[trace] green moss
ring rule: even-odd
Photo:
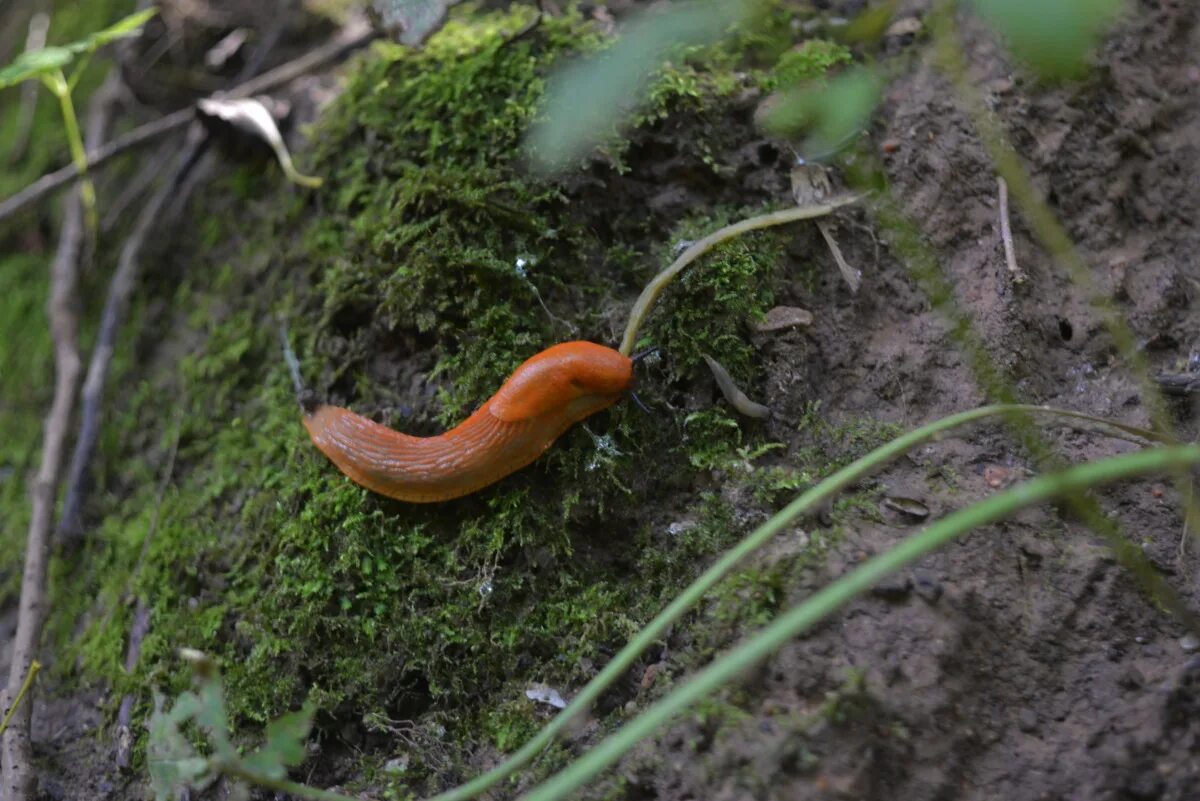
[[[0,402],[0,535],[4,556],[0,564],[3,577],[0,592],[5,600],[13,600],[19,589],[22,557],[30,511],[27,487],[38,467],[42,417],[50,402],[53,378],[53,357],[45,309],[48,285],[48,266],[44,258],[33,254],[0,259],[0,341],[12,346],[0,348],[0,374],[13,378],[5,381]]]
[[[851,51],[844,45],[826,40],[814,39],[805,42],[797,47],[782,54],[764,81],[764,88],[771,90],[777,89],[788,90],[823,77],[829,70],[851,63],[853,59]]]
[[[277,320],[286,321],[305,376],[317,394],[413,434],[431,434],[459,421],[488,396],[523,358],[565,337],[607,341],[641,281],[665,261],[675,240],[697,236],[740,216],[745,210],[698,213],[671,232],[657,232],[644,258],[636,245],[606,236],[612,217],[639,220],[643,213],[599,192],[569,201],[566,185],[528,177],[516,160],[520,136],[536,112],[547,72],[564,56],[599,44],[593,27],[569,15],[546,19],[530,36],[506,43],[530,11],[485,15],[465,8],[420,52],[379,44],[354,70],[345,92],[313,132],[313,148],[297,158],[326,185],[312,194],[281,186],[276,169],[231,169],[196,206],[181,247],[195,258],[146,276],[141,308],[162,304],[177,311],[127,343],[88,517],[102,521],[81,560],[55,564],[57,611],[53,640],[67,649],[60,670],[144,696],[149,685],[177,692],[188,680],[174,653],[183,646],[207,650],[222,663],[231,711],[239,725],[262,723],[309,696],[321,711],[323,727],[406,719],[444,734],[417,742],[404,778],[387,779],[393,796],[440,787],[472,745],[505,752],[528,737],[544,717],[522,694],[531,682],[578,687],[655,612],[754,521],[710,492],[680,504],[679,527],[652,525],[655,494],[723,480],[746,495],[752,516],[829,465],[787,467],[757,429],[714,409],[696,412],[678,429],[622,405],[572,430],[537,464],[476,495],[448,505],[418,506],[389,502],[350,483],[308,442],[279,350]],[[782,235],[766,232],[728,243],[671,288],[646,333],[666,354],[652,374],[658,392],[679,399],[681,384],[704,377],[701,353],[716,356],[748,387],[761,378],[746,327],[771,304]],[[737,77],[732,56],[705,69],[698,59],[661,86],[651,126],[672,113],[720,114]],[[127,676],[120,665],[137,598],[152,610],[138,671]],[[782,574],[740,578],[740,589],[762,581],[752,617],[779,603]]]
[[[39,100],[35,108],[27,147],[21,159],[13,161],[6,160],[18,134],[20,114],[16,111],[21,103],[21,90],[8,90],[0,100],[0,158],[6,159],[4,169],[0,171],[0,197],[7,197],[45,173],[69,163],[70,157],[58,103],[46,90],[40,89]],[[71,43],[106,27],[134,10],[134,0],[96,0],[84,3],[58,3],[54,9],[47,39],[50,45]],[[111,62],[98,56],[85,71],[75,89],[74,100],[81,126],[85,116],[86,98],[102,79]]]

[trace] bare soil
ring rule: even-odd
[[[1200,799],[1200,660],[1178,624],[1153,606],[1092,532],[1074,520],[1043,508],[982,530],[922,562],[781,652],[746,681],[736,703],[749,714],[742,722],[714,731],[699,716],[681,721],[621,765],[626,797],[664,799]],[[1154,368],[1173,372],[1197,345],[1198,159],[1200,155],[1200,31],[1193,4],[1140,1],[1098,57],[1094,75],[1084,84],[1049,90],[1020,77],[998,44],[978,27],[967,27],[971,74],[1077,244],[1103,291],[1116,298]],[[1028,280],[1018,286],[1008,274],[1000,235],[996,174],[952,89],[925,53],[915,69],[891,85],[872,133],[898,197],[937,253],[996,363],[1011,371],[1026,399],[1147,425],[1141,392],[1119,359],[1092,303],[1038,245],[1015,208],[1012,213],[1017,261]],[[938,318],[884,243],[877,256],[870,236],[844,225],[840,239],[851,263],[865,267],[861,293],[851,296],[831,265],[819,290],[779,299],[814,311],[817,319],[802,341],[770,339],[762,345],[771,366],[770,402],[794,407],[799,399],[819,399],[830,417],[871,415],[908,426],[979,404],[985,399]],[[921,450],[879,476],[884,493],[921,499],[938,515],[1027,475],[1032,468],[1004,433],[991,429]],[[1167,483],[1140,482],[1106,492],[1101,503],[1193,606],[1200,598],[1196,539],[1183,533],[1178,500]],[[793,602],[910,533],[909,524],[893,515],[885,525],[864,520],[806,585],[792,588]],[[1128,448],[1095,434],[1061,430],[1050,436],[1062,458],[1079,462]],[[815,714],[854,669],[865,677],[838,714]],[[1195,437],[1195,403],[1175,400],[1171,406],[1182,435]],[[821,247],[819,239],[803,234],[795,249]],[[903,13],[921,15],[928,4],[909,3]]]

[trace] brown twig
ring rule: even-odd
[[[130,766],[133,743],[132,714],[134,698],[129,693],[122,697],[118,711],[116,730],[117,751],[115,761],[119,770],[126,770]],[[125,662],[125,671],[130,674],[136,667],[140,654],[141,645],[148,630],[150,617],[149,608],[144,598],[139,598],[134,616]]]
[[[22,89],[18,120],[11,148],[8,156],[10,164],[17,164],[24,156],[28,145],[41,85],[39,81],[31,80],[25,82]],[[51,19],[44,11],[37,11],[30,20],[25,45],[26,52],[44,49]]]
[[[178,154],[176,168],[146,203],[122,249],[111,281],[82,391],[79,431],[67,476],[64,504],[57,531],[60,542],[74,542],[82,533],[82,506],[86,496],[88,468],[99,432],[103,394],[118,334],[126,315],[129,303],[141,272],[142,252],[149,234],[155,230],[169,205],[180,208],[197,184],[187,179],[207,141],[203,129],[198,124],[191,129],[187,146]]]
[[[1000,229],[1008,271],[1014,283],[1022,283],[1027,279],[1016,260],[1015,249],[1011,229],[1008,201],[1008,190],[1007,183],[1002,176],[997,176],[999,203]]]
[[[45,422],[41,463],[32,488],[32,512],[29,526],[17,624],[5,699],[11,703],[36,657],[47,610],[46,573],[54,509],[66,448],[66,441],[82,368],[78,346],[79,321],[78,306],[78,282],[79,262],[85,239],[84,210],[78,191],[66,203],[58,247],[52,268],[48,311],[55,352],[56,377],[52,404]],[[35,777],[33,772],[30,733],[32,703],[26,703],[14,717],[0,744],[7,801],[26,801],[34,797]],[[118,81],[114,72],[91,99],[86,126],[86,141],[94,146],[103,140],[115,103]]]
[[[196,185],[193,168],[207,148],[208,137],[202,125],[196,123],[190,128],[186,145],[178,155],[174,172],[147,201],[122,249],[116,270],[110,282],[96,342],[89,363],[81,400],[80,428],[67,478],[64,504],[57,531],[57,539],[64,544],[76,544],[82,536],[82,509],[88,486],[88,470],[99,432],[104,390],[118,334],[127,313],[129,302],[141,272],[141,252],[150,233],[159,229],[159,223],[167,216],[182,209]],[[239,75],[244,81],[259,67],[280,36],[282,26],[276,25]],[[260,84],[277,70],[243,83],[243,87]],[[299,60],[291,62],[293,71]]]
[[[328,43],[307,54],[221,94],[222,97],[244,97],[271,91],[336,60],[372,41],[378,34],[362,25],[349,25]],[[87,165],[89,172],[118,155],[184,126],[194,118],[193,108],[188,106],[134,129],[102,146],[88,149]],[[56,171],[45,175],[0,203],[0,221],[76,179],[79,172],[73,163]]]
[[[852,293],[858,293],[861,283],[861,272],[853,268],[845,259],[834,235],[832,224],[825,220],[817,220],[817,226],[827,245],[843,278],[847,283]]]

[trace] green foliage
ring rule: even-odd
[[[720,245],[704,256],[704,261],[685,270],[663,296],[647,327],[646,336],[666,354],[672,377],[677,379],[696,373],[710,376],[702,355],[708,354],[724,365],[739,385],[745,387],[757,373],[754,368],[754,351],[749,342],[750,324],[761,319],[774,300],[773,287],[782,259],[783,234],[776,231],[748,234]],[[669,241],[674,243],[695,239],[747,214],[700,214],[686,220],[673,232]]]
[[[173,658],[180,645],[201,648],[225,664],[225,699],[234,725],[266,723],[304,697],[338,722],[377,717],[448,720],[440,747],[455,755],[476,742],[511,748],[536,730],[539,713],[521,694],[529,680],[576,686],[741,528],[720,517],[694,536],[667,539],[641,529],[642,510],[627,502],[631,481],[689,480],[688,449],[662,421],[620,407],[567,434],[538,464],[471,498],[432,508],[393,503],[356,487],[333,469],[305,437],[279,350],[273,318],[284,316],[307,378],[319,394],[412,433],[432,433],[459,421],[491,393],[520,360],[566,335],[604,341],[607,313],[646,260],[629,250],[626,263],[603,263],[616,244],[594,233],[614,210],[588,203],[566,204],[560,185],[522,174],[517,146],[544,90],[543,74],[567,53],[595,48],[596,32],[576,17],[546,18],[530,36],[504,44],[529,13],[457,16],[419,52],[382,43],[359,68],[333,110],[314,132],[311,160],[328,179],[321,190],[301,198],[278,189],[266,216],[229,213],[254,197],[271,196],[270,172],[235,170],[194,211],[195,262],[184,272],[151,275],[145,293],[184,311],[160,348],[183,353],[172,370],[129,380],[105,434],[94,514],[105,522],[90,548],[82,576],[59,564],[54,572],[61,612],[52,637],[71,642],[60,670],[107,678],[120,693],[155,685],[170,693],[184,692]],[[668,309],[657,312],[666,338],[688,353],[682,322],[668,331],[668,314],[704,321],[720,299],[716,326],[694,333],[691,342],[750,372],[744,326],[768,298],[779,239],[764,234],[718,252]],[[134,674],[121,669],[131,594],[149,602],[153,621]],[[663,92],[661,106],[701,105],[730,78],[711,78],[689,65],[698,82]],[[416,752],[405,782],[438,782],[449,768]],[[179,456],[167,491],[157,499],[165,455],[177,435]],[[420,369],[416,390],[388,370],[398,362]],[[698,235],[709,221],[698,218],[678,235]],[[568,333],[546,308],[578,328]],[[628,581],[646,563],[645,581]],[[77,589],[63,598],[68,575]]]
[[[797,88],[806,83],[823,78],[831,69],[850,64],[853,60],[851,51],[844,45],[826,40],[812,39],[782,54],[764,82],[764,88],[769,90]]]
[[[156,8],[150,8],[130,15],[109,26],[82,39],[66,45],[50,46],[37,50],[24,52],[9,65],[0,69],[0,89],[29,79],[46,77],[59,72],[79,56],[90,54],[99,48],[118,39],[137,35],[144,24],[158,13]]]
[[[266,728],[264,744],[248,756],[242,756],[233,743],[221,679],[216,667],[206,655],[192,650],[183,653],[193,664],[197,690],[182,692],[166,711],[164,697],[156,693],[154,710],[148,722],[147,762],[156,799],[163,801],[177,797],[184,789],[203,790],[224,772],[234,779],[259,784],[285,779],[288,768],[298,766],[306,756],[305,742],[312,727],[313,709],[308,706],[275,719]],[[193,724],[207,744],[203,751],[197,749],[186,731]]]
[[[546,171],[563,169],[606,139],[614,138],[614,121],[632,112],[640,99],[649,78],[677,46],[709,43],[727,31],[746,11],[744,0],[694,0],[665,10],[643,12],[613,45],[598,56],[572,64],[558,71],[549,88],[545,108],[546,119],[531,130],[526,149],[537,168]]]
[[[1004,37],[1016,56],[1025,62],[1042,77],[1053,79],[1077,77],[1087,68],[1087,58],[1099,39],[1120,13],[1126,4],[1121,0],[1058,0],[1049,3],[1038,0],[973,0],[978,12]]]
[[[764,120],[764,128],[777,135],[786,136],[803,131],[809,132],[806,148],[815,153],[825,153],[835,150],[842,143],[866,126],[875,109],[882,88],[879,77],[871,69],[855,67],[833,78],[824,86],[794,89],[783,94]]]

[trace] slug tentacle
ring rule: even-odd
[[[524,362],[491,399],[459,426],[437,437],[416,437],[402,434],[338,406],[320,405],[305,417],[305,425],[314,443],[353,481],[379,494],[409,502],[432,502],[453,499],[477,491],[536,460],[569,426],[615,403],[633,383],[632,361],[613,349],[587,342],[567,342],[550,348]]]

